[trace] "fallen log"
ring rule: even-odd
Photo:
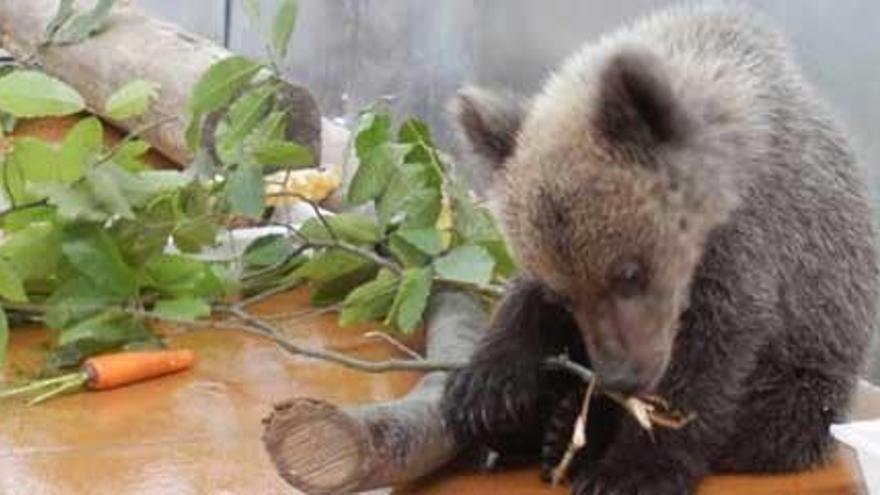
[[[146,131],[143,138],[177,164],[187,164],[191,158],[184,139],[186,115],[190,93],[203,72],[218,60],[231,56],[231,52],[207,39],[184,31],[172,24],[155,19],[135,6],[120,2],[114,7],[106,27],[94,36],[75,44],[41,46],[45,38],[46,28],[58,9],[59,0],[0,0],[0,47],[19,59],[36,63],[49,73],[68,83],[82,94],[90,111],[130,131],[155,122],[168,122]],[[310,148],[317,163],[321,164],[321,135],[322,121],[317,104],[309,91],[296,84],[286,83],[281,92],[282,98],[290,101],[294,110],[288,123],[287,137]],[[111,94],[128,82],[139,78],[160,84],[159,95],[144,115],[122,121],[113,121],[104,113],[104,103]]]
[[[395,401],[351,407],[339,407],[320,400],[301,398],[278,404],[266,420],[263,441],[272,461],[281,476],[294,487],[311,495],[353,493],[410,481],[435,470],[453,458],[461,449],[444,423],[439,407],[447,372],[427,373],[409,395]],[[473,296],[456,292],[442,292],[433,296],[426,322],[426,358],[431,361],[466,361],[473,350],[486,318],[484,306]]]

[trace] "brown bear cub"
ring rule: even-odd
[[[453,108],[472,155],[496,168],[491,198],[523,272],[497,309],[490,329],[468,367],[449,377],[444,404],[445,419],[461,441],[490,445],[502,451],[538,449],[547,420],[584,387],[568,376],[541,368],[545,357],[566,353],[597,371],[601,386],[631,394],[654,394],[697,417],[683,429],[656,429],[651,437],[619,408],[596,398],[590,416],[587,450],[580,455],[571,474],[575,494],[693,494],[700,479],[712,472],[781,471],[805,469],[822,461],[830,449],[829,424],[844,417],[874,324],[878,290],[878,267],[868,196],[847,139],[795,64],[781,36],[750,10],[722,5],[680,7],[660,12],[583,48],[553,75],[540,94],[526,102],[476,89],[462,90]]]

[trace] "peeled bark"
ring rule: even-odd
[[[312,495],[351,493],[398,484],[416,479],[439,468],[453,458],[461,450],[443,420],[440,407],[446,372],[434,372],[426,375],[408,395],[395,401],[351,407],[338,407],[316,399],[300,398],[279,404],[265,422],[263,440],[273,462],[281,476],[295,488]],[[426,322],[428,360],[465,362],[473,351],[486,316],[483,306],[474,297],[461,293],[447,292],[434,295]]]
[[[106,118],[103,104],[113,92],[132,80],[140,78],[160,84],[159,96],[143,116],[114,123],[130,131],[146,124],[178,118],[145,133],[144,138],[170,159],[180,164],[188,163],[191,157],[184,140],[184,133],[187,105],[192,89],[205,70],[218,60],[231,56],[231,52],[207,39],[184,31],[174,25],[153,18],[136,7],[118,2],[105,29],[81,43],[40,47],[46,28],[58,8],[59,0],[0,0],[0,46],[19,59],[35,61],[46,71],[71,85],[83,95],[91,112]],[[316,102],[304,87],[288,83],[282,90],[282,99],[289,101],[293,106],[287,137],[310,148],[317,163],[321,163],[321,118]]]

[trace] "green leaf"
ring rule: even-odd
[[[336,249],[328,249],[316,255],[295,272],[296,276],[305,278],[313,283],[312,300],[313,304],[322,305],[342,300],[351,290],[374,277],[378,270],[377,266],[372,262],[352,253]]]
[[[12,133],[15,129],[18,122],[18,119],[14,116],[8,113],[0,112],[0,135],[7,133]]]
[[[10,157],[23,173],[25,180],[36,183],[53,182],[71,183],[81,178],[103,147],[103,130],[100,122],[97,118],[91,117],[79,121],[66,135],[60,146],[30,137],[24,137],[16,140]]]
[[[272,141],[283,140],[286,132],[288,117],[285,112],[278,110],[274,110],[259,122],[256,127],[252,129],[243,142],[242,149],[243,153],[239,157],[240,161],[252,165],[257,165],[257,162],[253,160],[253,152],[265,142]]]
[[[379,227],[374,218],[367,215],[355,213],[340,213],[342,214],[324,216],[333,232],[339,239],[358,244],[376,244],[381,238],[381,233]],[[310,240],[328,241],[333,240],[322,222],[316,218],[310,218],[300,226],[299,232],[306,238]]]
[[[107,231],[97,225],[75,225],[66,228],[62,233],[62,240],[61,249],[64,257],[70,267],[91,280],[97,287],[101,287],[109,295],[123,297],[132,297],[138,292],[138,283],[136,275],[125,262],[120,252]]]
[[[261,23],[260,0],[242,0],[241,5],[250,22],[253,29],[259,33],[261,30]]]
[[[265,207],[265,187],[261,168],[257,166],[242,165],[228,176],[227,193],[232,212],[251,217],[258,217],[263,211]]]
[[[431,261],[430,257],[401,238],[392,234],[388,243],[388,250],[394,258],[400,262],[405,268],[409,268],[425,266]]]
[[[8,346],[9,332],[9,325],[7,316],[5,310],[0,306],[0,364],[4,364],[6,356],[6,351]]]
[[[89,171],[86,176],[86,181],[90,188],[94,198],[101,204],[105,211],[107,211],[122,218],[133,219],[135,215],[130,202],[129,197],[123,189],[122,178],[118,172],[124,172],[111,164],[105,164],[106,166],[97,167]]]
[[[44,184],[32,184],[29,190],[39,197],[46,198],[51,205],[56,206],[60,217],[69,220],[87,220],[96,222],[105,220],[108,216],[101,206],[89,191],[85,190],[85,185],[74,186],[54,183],[46,183]]]
[[[114,92],[108,99],[105,106],[105,111],[110,118],[118,120],[125,120],[143,114],[146,110],[150,101],[158,96],[159,84],[141,79],[136,79],[126,84]]]
[[[416,119],[410,119],[402,123],[398,132],[398,140],[403,143],[420,144],[430,147],[434,147],[428,126],[423,121]]]
[[[58,174],[62,182],[69,183],[80,179],[101,152],[103,147],[103,128],[100,120],[94,117],[90,117],[81,120],[69,131],[62,142],[57,158],[59,170]]]
[[[72,88],[59,80],[37,71],[15,71],[0,78],[0,110],[18,117],[36,117],[69,115],[82,111],[85,107],[85,103],[82,97]]]
[[[163,253],[167,245],[167,240],[173,228],[173,221],[161,222],[154,222],[139,216],[134,220],[121,219],[114,222],[110,231],[126,262],[131,266],[136,267],[141,266],[148,260]]]
[[[280,234],[271,234],[256,239],[248,245],[244,252],[242,260],[246,268],[262,268],[276,265],[282,262],[293,253],[294,247],[290,239]]]
[[[319,282],[328,282],[347,274],[360,270],[365,266],[373,266],[372,262],[352,253],[338,249],[327,249],[317,254],[298,270],[298,274],[312,281]]]
[[[135,343],[150,341],[155,341],[155,337],[141,320],[135,318],[119,310],[110,310],[98,314],[69,327],[62,329],[58,336],[58,346],[51,354],[46,364],[50,369],[67,366],[73,366],[89,356],[126,347]]]
[[[430,165],[421,163],[407,163],[402,165],[392,179],[377,205],[377,211],[380,222],[384,225],[392,225],[399,224],[404,228],[425,228],[434,226],[442,208],[442,193],[441,189],[442,179]]]
[[[145,141],[138,139],[134,139],[123,144],[122,143],[112,156],[112,161],[125,170],[132,172],[140,172],[147,171],[148,167],[142,159],[150,149],[150,145]]]
[[[443,278],[455,281],[480,285],[488,284],[491,280],[495,263],[493,259],[483,247],[471,245],[456,248],[442,257],[435,260],[434,265],[437,275]]]
[[[384,317],[392,306],[399,281],[399,277],[388,270],[382,269],[374,280],[361,285],[349,293],[342,305],[339,320],[340,327],[379,319]]]
[[[413,163],[420,162],[440,165],[440,160],[435,149],[430,133],[429,129],[425,123],[417,119],[410,119],[403,123],[400,127],[398,134],[398,141],[402,143],[407,143],[412,145],[412,149],[406,158],[406,162]]]
[[[433,281],[432,272],[429,268],[415,268],[405,270],[402,275],[401,282],[386,322],[391,323],[402,332],[410,332],[419,324],[426,308]]]
[[[402,145],[394,143],[384,143],[372,148],[363,156],[349,188],[347,196],[348,202],[352,205],[358,205],[379,197],[383,195],[391,180],[400,167],[410,149],[408,145]]]
[[[393,235],[400,238],[427,255],[434,256],[438,255],[443,250],[441,234],[436,228],[407,229],[402,229],[395,232]]]
[[[283,60],[286,56],[290,39],[294,29],[298,12],[298,4],[297,0],[280,0],[281,3],[276,13],[273,25],[271,40],[271,44],[279,60]]]
[[[495,273],[500,277],[505,278],[509,278],[516,274],[517,270],[516,263],[509,250],[506,243],[502,238],[492,240],[488,240],[478,243],[489,252],[495,263]]]
[[[172,320],[188,321],[192,321],[211,315],[211,306],[202,299],[192,298],[177,298],[179,299],[163,300],[158,301],[153,309],[153,313]]]
[[[46,40],[52,40],[58,31],[70,18],[75,13],[74,4],[74,0],[61,0],[55,15],[50,21],[46,27],[45,36]]]
[[[365,112],[359,120],[355,138],[355,150],[359,160],[363,160],[366,155],[375,147],[391,141],[391,115],[386,113]]]
[[[34,224],[45,222],[53,222],[57,220],[56,209],[51,206],[48,205],[44,206],[37,206],[8,212],[0,220],[0,229],[4,230],[7,234],[17,232]]]
[[[288,141],[271,140],[260,144],[254,149],[253,154],[257,162],[263,165],[276,166],[291,170],[306,167],[313,165],[313,158],[310,150],[298,144]]]
[[[391,235],[388,246],[389,250],[406,268],[424,266],[429,262],[432,256],[436,256],[443,250],[441,234],[436,228],[426,228],[422,229],[401,229],[396,231]]]
[[[223,283],[211,267],[209,263],[179,255],[163,255],[148,261],[145,267],[145,272],[151,281],[151,285],[164,295],[177,298],[217,296],[223,292]]]
[[[10,158],[0,155],[0,185],[2,185],[3,193],[12,204],[20,204],[26,202],[29,198],[23,173],[21,168],[15,161]]]
[[[227,164],[237,162],[244,145],[245,140],[259,125],[269,111],[272,105],[275,91],[275,87],[271,85],[261,85],[247,91],[237,99],[231,106],[224,122],[217,130],[217,147],[221,160]]]
[[[85,185],[88,189],[91,200],[97,201],[103,211],[126,218],[133,218],[133,208],[141,207],[160,193],[179,189],[192,182],[192,179],[182,172],[170,170],[152,170],[136,173],[130,172],[118,166],[114,163],[104,163],[88,172]]]
[[[110,12],[115,0],[97,0],[93,8],[81,14],[74,16],[57,31],[49,40],[50,43],[57,44],[70,44],[82,42],[103,28],[109,19]]]
[[[196,114],[190,111],[187,117],[187,125],[184,133],[184,137],[188,150],[193,153],[202,151],[200,148],[202,137],[202,128],[204,120],[204,115],[200,113]]]
[[[174,229],[172,235],[175,246],[181,251],[185,253],[196,253],[201,252],[204,248],[215,245],[217,241],[218,226],[216,221],[209,217],[183,219]]]
[[[0,247],[0,258],[5,259],[14,266],[17,273],[24,281],[47,278],[55,272],[60,254],[60,231],[53,223],[42,221],[37,221],[7,236]]]
[[[68,327],[100,312],[111,306],[117,306],[122,303],[123,298],[109,295],[105,289],[96,285],[91,279],[75,271],[67,265],[60,264],[57,273],[60,282],[45,302],[49,309],[44,319],[45,323],[51,328],[59,329]]]
[[[23,302],[27,301],[27,296],[21,279],[15,268],[8,262],[4,259],[0,258],[0,296],[10,301],[17,302]]]
[[[9,156],[10,161],[22,172],[24,180],[35,183],[60,182],[60,172],[56,164],[56,150],[50,144],[38,139],[30,137],[23,137],[15,140],[12,151]]]
[[[212,65],[201,77],[194,87],[189,106],[190,111],[193,115],[198,116],[216,110],[228,103],[238,91],[246,86],[263,66],[243,56],[233,56],[221,60]]]
[[[491,213],[485,206],[477,205],[466,190],[458,184],[452,184],[451,193],[453,216],[453,226],[457,237],[456,244],[475,244],[485,247],[496,263],[496,273],[502,277],[511,277],[516,271],[516,266],[503,237]]]

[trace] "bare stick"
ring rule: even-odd
[[[371,331],[364,334],[365,338],[381,340],[394,348],[416,360],[425,360],[421,355],[399,340],[386,333],[377,331]]]
[[[553,469],[551,482],[554,486],[559,484],[566,476],[571,463],[577,453],[585,446],[587,441],[586,432],[586,426],[589,412],[589,408],[598,380],[594,378],[587,386],[580,412],[575,422],[570,442],[562,459],[557,466]]]
[[[336,494],[357,492],[401,483],[417,478],[438,468],[454,457],[460,449],[443,420],[440,405],[446,372],[434,372],[425,376],[411,393],[399,400],[357,407],[339,408],[327,403],[310,399],[296,399],[277,405],[270,417],[265,420],[264,443],[281,476],[297,489],[310,494]],[[473,350],[486,316],[483,306],[470,295],[451,292],[433,295],[427,322],[427,357],[428,361],[465,362]]]
[[[125,84],[137,78],[147,79],[160,85],[159,95],[143,116],[113,122],[130,131],[151,122],[165,123],[144,133],[144,138],[169,158],[180,164],[188,163],[191,157],[184,140],[184,128],[189,97],[196,83],[207,68],[218,60],[231,56],[231,52],[207,39],[184,31],[174,25],[157,20],[127,2],[116,2],[106,29],[80,43],[60,46],[56,45],[43,46],[46,29],[58,9],[58,0],[0,0],[0,45],[18,59],[40,67],[71,85],[83,95],[90,111],[108,119],[104,104],[110,95]],[[282,81],[279,88],[281,97],[298,111],[291,112],[286,137],[302,144],[312,150],[316,163],[320,163],[322,120],[315,101],[304,87]]]

